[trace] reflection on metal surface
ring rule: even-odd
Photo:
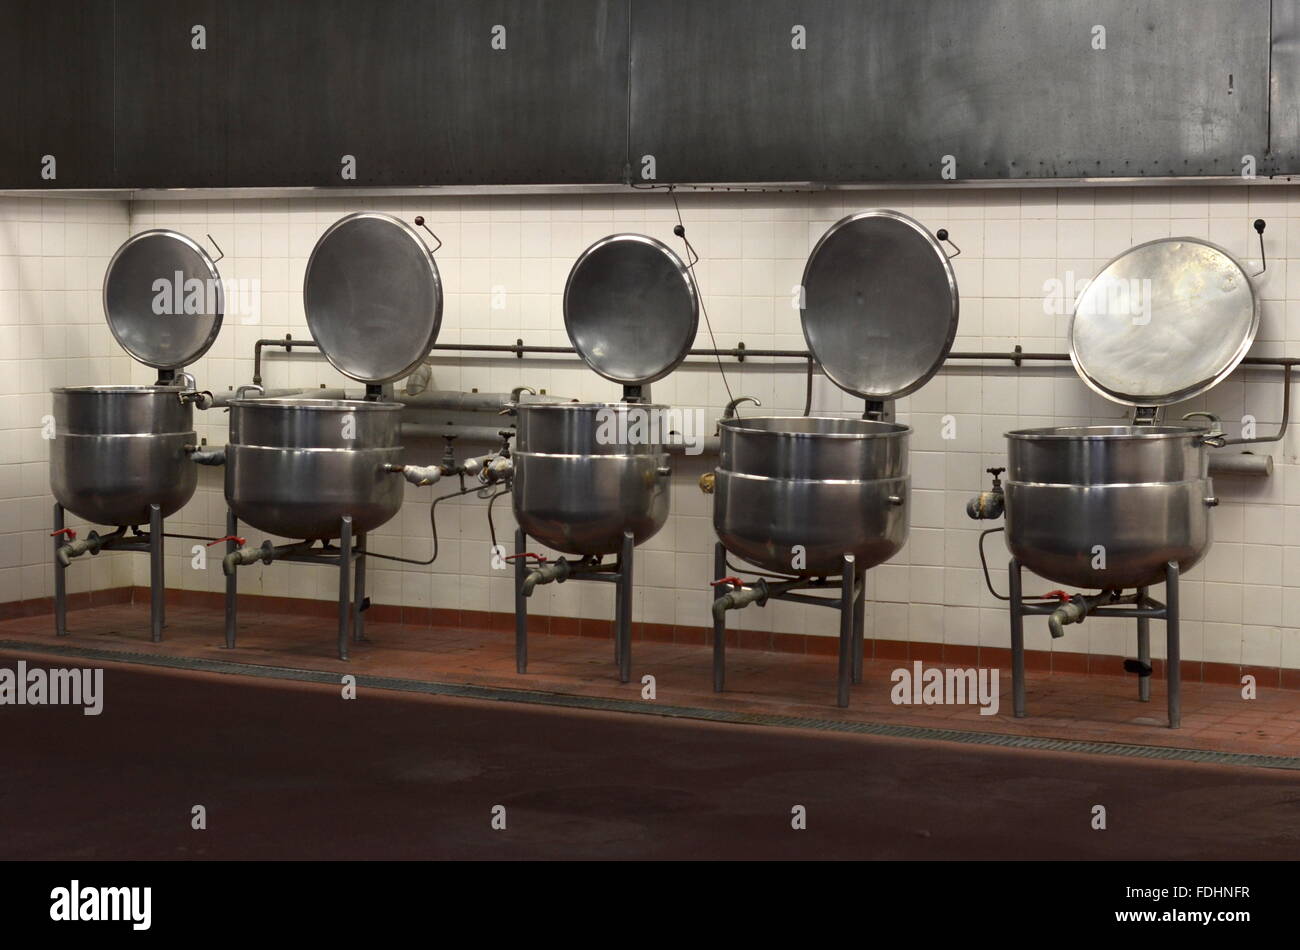
[[[65,509],[93,523],[118,526],[148,524],[151,504],[159,504],[163,518],[175,513],[189,501],[197,486],[197,470],[184,448],[197,442],[192,419],[192,404],[179,399],[177,388],[153,386],[83,386],[52,389],[56,437],[50,441],[50,481],[52,494]]]
[[[953,155],[957,178],[1061,178],[1241,174],[1244,154],[1257,157],[1260,175],[1268,172],[1269,0],[1142,0],[1035,0],[879,0],[869,3],[802,0],[795,18],[786,0],[632,0],[630,156],[655,155],[659,181],[938,181],[944,156]],[[807,50],[791,48],[791,26],[796,22],[806,30]],[[1096,25],[1105,25],[1105,49],[1094,46]]]
[[[726,550],[764,569],[788,576],[839,575],[845,554],[853,554],[861,571],[886,561],[901,549],[908,535],[910,482],[907,445],[911,429],[903,425],[863,420],[816,417],[767,417],[720,420],[720,453],[714,488],[713,525]]]
[[[349,215],[334,223],[318,241],[307,264],[303,294],[307,322],[324,355],[339,372],[362,383],[381,384],[408,374],[424,359],[437,337],[442,319],[443,293],[438,269],[419,232],[401,220],[382,213],[362,212]]]
[[[347,400],[237,399],[230,401],[230,433],[225,474],[225,497],[231,511],[243,522],[284,538],[315,540],[338,538],[342,517],[351,515],[353,530],[360,535],[389,521],[402,506],[403,481],[384,470],[385,465],[401,463],[400,422],[402,407],[399,403]]]
[[[1122,589],[1159,583],[1169,560],[1177,562],[1182,573],[1198,563],[1211,545],[1210,510],[1213,492],[1207,471],[1206,429],[1172,425],[1168,426],[1085,426],[1009,431],[1005,511],[1008,549],[1032,571],[1052,581],[1086,589]]]
[[[224,310],[224,292],[216,265],[202,247],[184,234],[157,228],[134,235],[119,248],[108,265],[103,284],[103,305],[108,325],[116,340],[132,357],[148,366],[165,370],[180,369],[202,356],[211,347],[222,325]]]
[[[549,404],[525,403],[517,406],[518,426],[512,500],[515,517],[527,535],[562,553],[589,556],[610,554],[619,551],[625,531],[631,531],[636,545],[658,533],[668,518],[670,494],[669,459],[660,440],[649,438],[634,441],[602,438],[603,420],[615,416],[641,415],[643,422],[662,415],[666,407],[642,404]],[[630,425],[609,426],[611,433],[628,433]],[[655,425],[647,425],[646,432],[656,431]]]
[[[815,247],[804,270],[802,324],[805,340],[828,377],[845,391],[873,400],[897,399],[920,388],[941,366],[957,333],[959,304],[955,277],[943,249],[930,232],[912,218],[894,211],[870,210],[847,216],[829,229]]]
[[[1300,171],[1300,5],[1293,3],[1272,3],[1270,20],[1271,44],[1269,55],[1270,77],[1269,128],[1270,137],[1269,152],[1273,164],[1269,171],[1274,174],[1294,174]]]
[[[602,377],[626,385],[644,385],[662,378],[679,365],[695,340],[700,309],[695,287],[685,264],[668,246],[646,235],[617,234],[599,240],[579,256],[569,275],[564,294],[564,321],[569,336],[581,358]]]
[[[1164,406],[1204,393],[1224,378],[1245,358],[1259,326],[1259,302],[1250,278],[1234,258],[1218,246],[1196,238],[1171,238],[1140,244],[1112,260],[1079,296],[1070,325],[1071,357],[1081,377],[1095,391],[1113,401],[1132,406]]]

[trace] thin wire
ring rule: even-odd
[[[695,274],[695,265],[699,260],[699,256],[687,236],[674,186],[669,184],[668,191],[673,202],[683,242],[688,252],[687,269],[696,288],[701,312],[704,318],[720,374],[730,403],[735,401],[723,364],[702,292]],[[740,418],[737,411],[735,417]]]
[[[1002,601],[1010,601],[1011,597],[1001,595],[994,589],[986,560],[984,548],[984,538],[990,534],[1005,531],[1005,526],[986,530],[981,532],[978,543],[979,554],[986,585],[990,593],[996,598]],[[1044,601],[1048,602],[1058,600],[1056,597],[1043,595],[1022,596],[1021,601]]]
[[[492,513],[495,500],[505,494],[509,494],[512,489],[509,486],[495,493],[488,498],[487,513],[487,519],[489,527],[491,542],[494,551],[498,548]]]
[[[424,560],[412,559],[389,555],[380,554],[369,551],[364,552],[366,557],[422,566],[430,565],[437,559],[439,552],[439,542],[436,524],[436,507],[438,503],[444,500],[483,490],[483,486],[471,486],[471,487],[437,497],[432,502],[430,506],[430,521],[433,544],[433,553],[430,559]]]
[[[999,594],[993,586],[986,559],[984,547],[984,539],[990,534],[1005,531],[1005,527],[997,527],[981,532],[978,543],[979,554],[982,568],[987,588],[994,597],[1002,601],[1009,601],[1010,597]]]

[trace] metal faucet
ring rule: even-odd
[[[749,402],[753,404],[757,407],[761,407],[763,403],[755,397],[745,396],[741,396],[732,399],[726,406],[724,410],[723,419],[731,419],[737,417],[737,407],[742,403]]]
[[[498,412],[498,415],[510,415],[514,414],[522,393],[526,392],[533,396],[538,394],[532,387],[524,386],[517,386],[511,389],[510,402]]]
[[[1202,411],[1194,411],[1183,415],[1181,420],[1186,421],[1195,418],[1203,418],[1209,421],[1210,425],[1205,435],[1201,440],[1202,444],[1214,447],[1222,447],[1228,444],[1222,427],[1222,423],[1219,417],[1213,413]]]

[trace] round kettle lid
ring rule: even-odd
[[[1186,400],[1214,387],[1242,361],[1255,338],[1260,318],[1259,301],[1251,279],[1238,262],[1224,249],[1202,239],[1182,237],[1156,240],[1133,247],[1108,263],[1078,297],[1069,327],[1070,357],[1079,375],[1094,390],[1114,402],[1132,406],[1162,406]]]
[[[137,361],[160,370],[178,370],[198,359],[211,347],[221,328],[224,311],[224,291],[216,265],[202,247],[188,236],[172,230],[154,229],[135,234],[120,246],[110,261],[104,279],[102,293],[106,321],[117,342]]]
[[[366,384],[381,384],[409,375],[428,354],[437,338],[442,319],[443,293],[437,265],[419,233],[410,225],[390,215],[376,212],[359,212],[345,216],[330,226],[317,242],[308,260],[304,281],[304,306],[308,327],[326,359],[343,375]]]
[[[584,251],[573,265],[566,283],[563,307],[566,332],[581,358],[602,377],[626,385],[644,385],[665,377],[682,362],[694,341],[698,326],[699,300],[688,268],[670,248],[654,238],[638,234],[615,234],[599,240]]]
[[[884,401],[899,398],[917,390],[938,371],[953,344],[958,324],[959,301],[955,275],[942,246],[922,224],[898,212],[878,209],[855,213],[837,222],[822,236],[809,257],[803,275],[802,329],[809,348],[826,374],[837,386],[864,399]]]

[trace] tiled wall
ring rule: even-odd
[[[933,230],[945,226],[962,252],[954,261],[962,300],[957,350],[1065,350],[1066,316],[1046,312],[1045,281],[1090,278],[1108,258],[1141,241],[1172,235],[1206,236],[1258,268],[1259,248],[1251,221],[1265,217],[1269,269],[1259,284],[1265,304],[1254,355],[1300,355],[1300,262],[1289,268],[1288,253],[1300,258],[1300,192],[1286,187],[1024,189],[681,195],[681,214],[702,259],[697,272],[718,346],[803,348],[793,293],[812,243],[840,216],[869,206],[889,207],[914,215]],[[231,315],[211,353],[191,369],[207,389],[222,390],[251,380],[253,344],[258,337],[306,336],[300,289],[307,257],[323,229],[343,214],[364,208],[426,218],[445,244],[436,255],[448,293],[440,342],[567,343],[560,309],[564,280],[574,259],[591,242],[615,231],[643,231],[680,250],[671,198],[655,192],[610,196],[135,202],[130,209],[131,230],[168,226],[221,245],[223,277],[260,281],[260,315]],[[965,500],[988,480],[983,468],[1003,462],[1006,429],[1118,419],[1126,413],[1088,391],[1067,365],[952,364],[924,388],[896,406],[899,418],[914,425],[912,539],[899,557],[870,573],[868,637],[960,644],[1007,645],[1007,611],[983,589],[975,540],[982,527],[965,516]],[[1184,658],[1236,664],[1300,667],[1300,432],[1281,445],[1265,446],[1277,462],[1272,479],[1219,479],[1214,550],[1184,581]],[[677,461],[670,523],[639,550],[635,618],[651,622],[705,627],[714,538],[709,499],[695,488],[710,459]],[[375,602],[509,612],[513,608],[512,578],[492,569],[482,501],[439,504],[440,558],[432,568],[396,569],[372,562],[372,595]],[[501,391],[525,384],[562,396],[614,400],[619,391],[573,359],[523,361],[452,355],[433,361],[434,388]],[[1240,370],[1205,399],[1171,409],[1171,415],[1205,407],[1222,415],[1234,434],[1243,415],[1255,415],[1262,433],[1279,420],[1282,394],[1278,373]],[[800,361],[724,362],[732,392],[759,396],[766,414],[802,413],[805,381]],[[656,401],[718,414],[727,397],[716,363],[693,359],[652,389]],[[430,550],[428,503],[437,490],[407,487],[404,512],[377,533],[371,545],[380,552],[426,558]],[[244,568],[240,589],[288,596],[335,597],[333,572],[310,564]],[[1090,620],[1053,645],[1041,620],[1028,624],[1030,648],[1132,655],[1132,622]],[[564,584],[539,589],[531,607],[536,612],[600,618],[613,616],[610,585]],[[779,632],[833,634],[835,614],[783,602],[739,612],[730,622]],[[263,370],[267,387],[348,385],[319,358],[268,351]],[[198,495],[172,523],[179,532],[224,534],[220,472],[203,470]],[[220,564],[193,570],[188,547],[176,544],[168,564],[170,585],[220,590]],[[861,404],[817,377],[813,411],[857,415]],[[1006,552],[996,535],[989,542],[994,582],[1004,592]],[[224,415],[199,416],[209,442],[224,442]],[[408,457],[431,462],[442,446],[408,441]],[[504,538],[514,530],[507,505],[497,504],[496,528]],[[48,498],[23,501],[24,519],[40,518]],[[34,457],[25,488],[40,489],[43,472]],[[941,437],[946,415],[956,418],[956,439]],[[27,547],[46,542],[34,528],[23,535]],[[135,366],[132,381],[150,382],[151,372]],[[133,566],[138,583],[146,579],[142,557]],[[711,345],[702,320],[698,345]],[[1154,652],[1164,651],[1158,624]]]
[[[47,444],[42,437],[42,420],[50,411],[49,388],[71,382],[104,383],[129,379],[132,363],[115,343],[101,315],[100,288],[107,261],[129,233],[129,206],[123,201],[0,197],[0,604],[38,600],[52,594],[50,524],[53,499],[49,494]],[[104,553],[69,575],[69,590],[75,592],[130,584],[129,555]]]

